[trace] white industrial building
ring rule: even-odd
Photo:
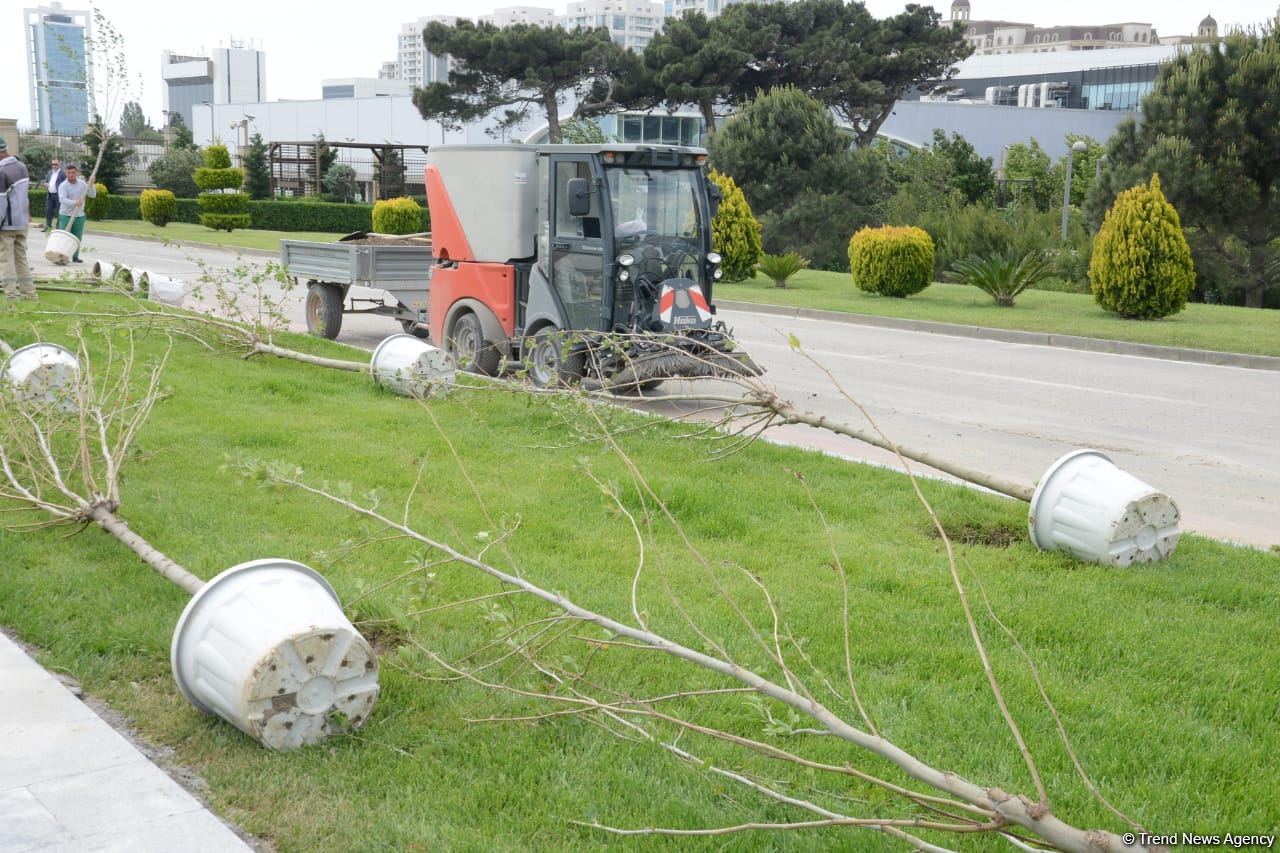
[[[396,79],[359,77],[324,79],[321,84],[323,100],[338,99],[356,99],[398,96],[411,96],[413,87],[410,82]]]
[[[217,104],[237,104],[262,102],[267,100],[265,52],[232,40],[230,47],[218,47],[207,55],[185,55],[165,50],[161,56],[162,108],[166,116],[177,113],[188,127],[193,127],[193,107],[204,103]]]
[[[543,122],[532,121],[505,134],[490,136],[484,132],[496,125],[493,120],[472,123],[462,130],[445,130],[440,122],[423,118],[408,95],[383,96],[264,102],[248,104],[221,104],[195,105],[192,129],[195,142],[204,146],[216,140],[227,142],[222,130],[247,119],[249,134],[257,132],[270,142],[308,141],[320,134],[331,141],[369,142],[417,146],[450,143],[481,143],[522,140]]]

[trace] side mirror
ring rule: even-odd
[[[590,181],[585,178],[573,178],[568,181],[567,188],[569,216],[582,217],[588,215],[591,207],[590,191]]]
[[[719,185],[711,179],[707,179],[707,187],[711,217],[714,218],[723,199],[723,193]]]

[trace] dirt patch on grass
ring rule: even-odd
[[[362,622],[356,619],[355,626],[370,644],[380,660],[408,643],[409,635],[408,630],[390,621],[377,620]]]
[[[968,521],[959,523],[943,521],[943,528],[953,543],[967,545],[979,545],[998,548],[1007,548],[1015,543],[1028,540],[1028,533],[1024,527],[1014,527],[1003,523],[985,524]],[[936,527],[930,525],[927,529],[927,534],[934,538],[940,538]]]

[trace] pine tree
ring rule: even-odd
[[[1095,300],[1106,309],[1128,318],[1155,319],[1171,315],[1183,309],[1195,283],[1195,274],[1189,246],[1183,233],[1178,213],[1161,192],[1159,175],[1153,175],[1149,185],[1142,184],[1120,193],[1106,217],[1095,241],[1090,268],[1090,278]]]
[[[245,174],[245,189],[252,199],[260,200],[270,198],[271,190],[271,182],[267,157],[267,147],[260,133],[254,133],[250,140],[248,149],[243,159],[243,166]]]
[[[709,177],[720,187],[722,199],[717,213],[712,222],[713,249],[722,256],[722,270],[726,282],[739,282],[755,276],[755,268],[763,251],[760,224],[754,217],[744,194],[731,177],[711,170]]]
[[[1108,161],[1086,204],[1091,218],[1096,222],[1118,192],[1157,172],[1189,233],[1198,267],[1213,277],[1208,283],[1228,292],[1236,291],[1248,307],[1264,307],[1267,295],[1280,287],[1280,29],[1274,22],[1258,30],[1232,33],[1220,42],[1186,51],[1162,64],[1153,91],[1142,100],[1142,123],[1123,123],[1108,142]]]

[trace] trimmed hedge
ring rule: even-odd
[[[287,231],[309,231],[350,233],[356,231],[368,231],[372,229],[372,206],[366,205],[314,202],[282,202],[261,200],[249,202],[254,228]]]
[[[418,231],[422,221],[421,210],[415,201],[409,198],[398,198],[377,201],[374,205],[372,215],[372,228],[377,234],[412,234]]]
[[[928,233],[914,226],[905,227],[885,226],[877,228],[865,227],[854,234],[849,243],[849,254],[851,273],[858,288],[865,291],[893,297],[903,297],[922,291],[931,283],[934,266],[934,245]]]
[[[372,230],[372,205],[327,203],[307,201],[291,201],[251,200],[249,204],[250,228],[264,230],[326,232],[340,234]],[[111,220],[141,220],[140,197],[111,195],[109,199],[109,213],[105,218]],[[176,198],[174,213],[169,222],[200,224],[199,199]],[[42,216],[47,191],[32,189],[30,193],[30,203],[34,218]],[[421,221],[415,231],[430,231],[430,212],[424,208],[420,210]]]
[[[140,197],[140,211],[143,217],[152,224],[163,227],[173,220],[176,210],[176,198],[173,192],[166,190],[145,190]]]
[[[101,220],[109,217],[111,196],[106,185],[102,183],[95,183],[95,197],[85,197],[84,202],[84,212],[89,220]]]

